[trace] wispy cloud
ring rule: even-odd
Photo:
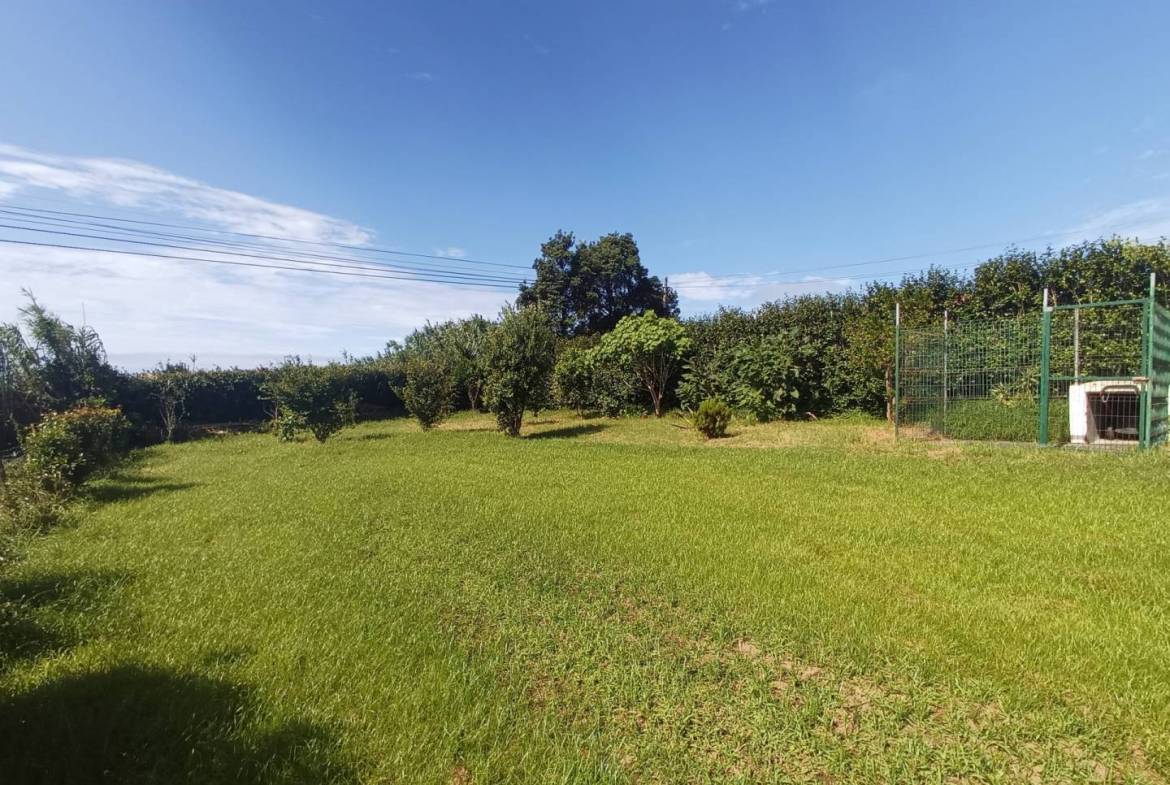
[[[114,361],[137,367],[194,354],[204,363],[269,363],[293,352],[329,360],[345,348],[360,354],[373,351],[421,324],[474,313],[494,313],[512,294],[506,290],[489,290],[422,281],[355,278],[277,270],[235,267],[107,253],[0,244],[0,321],[12,320],[22,302],[20,288],[30,288],[46,305],[72,321],[80,321],[83,306],[89,323],[100,332]],[[90,212],[104,204],[146,219],[176,220],[216,228],[325,242],[366,243],[373,233],[349,221],[215,187],[134,161],[55,156],[0,144],[0,201],[16,205],[48,193],[76,199]],[[167,250],[177,256],[209,256],[204,253]],[[452,259],[463,249],[446,247]]]
[[[805,276],[799,281],[787,280],[766,275],[721,277],[702,271],[669,275],[669,282],[672,287],[676,287],[681,301],[690,301],[697,304],[723,304],[750,306],[792,295],[824,291],[841,291],[849,287],[851,281],[818,276]]]
[[[760,9],[770,5],[771,0],[737,0],[735,7],[736,10],[741,13],[755,9]]]
[[[415,81],[424,82],[430,82],[434,81],[434,76],[431,72],[425,71],[418,71],[407,74],[407,78]]]
[[[12,145],[0,144],[0,197],[12,197],[27,189],[42,189],[61,192],[76,199],[97,200],[121,207],[174,213],[187,218],[242,232],[277,235],[297,239],[361,244],[370,241],[371,232],[355,224],[300,208],[273,202],[235,191],[215,187],[138,162],[123,159],[74,157],[37,153]]]
[[[1164,237],[1170,237],[1170,198],[1164,197],[1136,201],[1103,211],[1072,227],[1065,233],[1071,243],[1077,239],[1091,240],[1103,236],[1119,235],[1149,241],[1155,241]]]
[[[444,248],[438,248],[434,249],[434,255],[455,259],[464,259],[467,255],[466,250],[460,247],[452,246]]]

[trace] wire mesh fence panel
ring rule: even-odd
[[[1147,303],[1142,301],[1116,303],[1065,305],[1054,307],[1050,317],[1049,380],[1049,442],[1057,444],[1070,442],[1070,406],[1094,425],[1090,441],[1139,443],[1142,432],[1142,393],[1139,387],[1113,385],[1142,378],[1144,373]],[[1106,383],[1103,387],[1082,390],[1083,401],[1079,405],[1069,400],[1073,386],[1093,382]]]
[[[1041,359],[1040,320],[1032,318],[936,325],[901,330],[898,403],[899,423],[955,438],[1009,441],[1036,441],[1039,411],[1038,398]]]
[[[1151,321],[1150,352],[1150,421],[1149,444],[1154,445],[1165,443],[1170,435],[1170,368],[1170,310],[1158,304],[1154,304]]]
[[[896,418],[898,424],[955,438],[1050,443],[1159,445],[1170,440],[1170,310],[1155,302],[1153,281],[1148,299],[1052,306],[1038,317],[952,324],[947,322],[897,330]]]

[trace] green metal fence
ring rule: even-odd
[[[1170,410],[1170,311],[1154,302],[1153,279],[1148,298],[1100,303],[1048,305],[1036,316],[976,322],[955,322],[945,315],[942,323],[910,328],[902,325],[899,308],[895,330],[895,429],[934,433],[953,438],[1057,444],[1070,441],[1070,387],[1075,384],[1099,383],[1079,388],[1093,413],[1094,422],[1107,423],[1109,442],[1150,446],[1167,441]]]

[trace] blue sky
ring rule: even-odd
[[[0,201],[243,228],[253,216],[232,220],[189,205],[227,192],[295,210],[274,227],[313,238],[354,239],[399,249],[529,264],[542,240],[561,227],[588,239],[612,230],[634,232],[650,270],[682,285],[684,311],[691,313],[799,292],[856,286],[858,277],[940,264],[968,265],[996,249],[816,274],[823,267],[1045,235],[1055,244],[1113,231],[1147,237],[1170,233],[1170,61],[1165,44],[1170,8],[1165,2],[808,3],[765,1],[554,3],[42,2],[8,2],[0,35]],[[358,284],[282,273],[255,278],[229,272],[0,247],[0,319],[13,317],[22,284],[68,317],[78,318],[81,302],[115,358],[134,365],[193,353],[218,361],[261,361],[296,351],[324,358],[344,349],[367,353],[426,319],[496,309],[507,293],[405,282]],[[112,159],[181,183],[144,199],[126,188]]]

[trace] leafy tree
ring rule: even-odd
[[[499,428],[511,437],[519,434],[525,409],[535,411],[547,403],[556,349],[556,335],[550,317],[542,309],[531,307],[517,309],[508,306],[503,309],[499,322],[488,335],[484,354],[486,377],[484,392],[489,406],[496,415]]]
[[[486,377],[485,356],[486,341],[491,328],[491,322],[478,314],[467,318],[448,323],[447,329],[443,332],[441,344],[453,377],[452,381],[465,393],[469,407],[472,411],[478,410]]]
[[[156,401],[164,440],[170,442],[174,441],[176,433],[186,412],[186,401],[198,383],[199,379],[190,367],[182,363],[171,363],[160,364],[154,372],[144,375],[151,388],[151,397]]]
[[[637,390],[634,379],[626,368],[602,361],[597,347],[569,346],[561,351],[553,371],[553,387],[554,395],[559,404],[572,408],[580,414],[597,413],[609,416],[617,416],[628,410],[636,399]]]
[[[74,327],[50,312],[26,290],[27,305],[19,310],[19,323],[0,324],[0,403],[3,407],[3,444],[12,444],[19,429],[34,422],[46,411],[62,411],[82,401],[101,399],[110,400],[116,396],[120,374],[108,363],[103,345],[97,333],[90,327]]]
[[[561,335],[570,336],[601,333],[610,330],[624,317],[649,311],[662,316],[678,316],[677,294],[656,277],[650,276],[641,262],[638,248],[632,234],[610,233],[591,243],[577,243],[572,233],[559,231],[541,247],[541,256],[532,264],[537,276],[532,284],[522,283],[517,301],[519,307],[538,305],[552,316]]]
[[[342,366],[317,366],[304,362],[298,357],[292,357],[277,367],[263,385],[264,395],[277,405],[278,435],[284,437],[301,428],[308,429],[319,442],[325,442],[329,437],[354,421],[356,413],[356,398],[346,386]]]
[[[443,358],[428,354],[419,354],[408,357],[405,363],[405,383],[401,390],[400,395],[410,413],[417,419],[424,430],[429,429],[449,415],[455,390],[450,368]]]
[[[625,316],[611,332],[603,336],[598,348],[599,360],[626,367],[649,392],[655,415],[661,416],[663,398],[669,383],[676,373],[682,360],[692,345],[684,327],[675,319],[660,317],[650,310],[639,316]]]

